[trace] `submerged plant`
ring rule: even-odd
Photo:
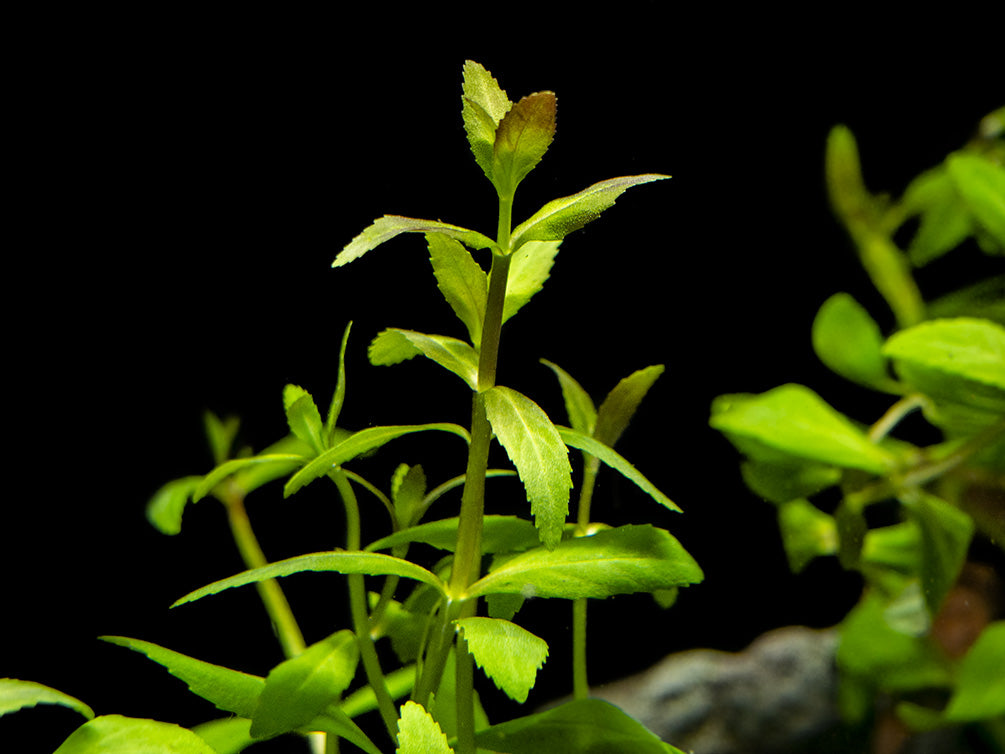
[[[5,711],[48,701],[69,705],[89,718],[58,752],[113,751],[121,739],[146,751],[237,752],[255,742],[283,735],[310,736],[316,751],[335,752],[343,742],[370,754],[587,751],[676,752],[614,706],[587,698],[586,601],[642,591],[668,605],[678,588],[702,581],[701,568],[669,532],[648,524],[611,527],[593,520],[593,484],[602,464],[625,476],[662,507],[680,509],[613,447],[664,367],[655,365],[626,376],[598,406],[566,371],[546,361],[558,378],[571,426],[557,425],[533,399],[495,380],[502,326],[542,289],[564,237],[594,220],[628,189],[668,177],[650,174],[609,179],[547,204],[514,228],[511,213],[516,189],[549,149],[555,130],[556,95],[540,91],[513,103],[485,68],[469,60],[464,67],[462,119],[473,156],[498,195],[498,225],[493,236],[442,222],[385,214],[357,236],[334,258],[340,268],[405,232],[424,234],[436,284],[466,332],[467,339],[391,327],[375,335],[367,350],[372,365],[391,365],[423,355],[462,381],[471,395],[471,423],[372,426],[352,432],[339,424],[347,392],[346,356],[351,326],[342,335],[335,391],[324,414],[306,389],[288,384],[282,393],[289,434],[258,454],[233,453],[238,422],[207,416],[207,432],[217,465],[208,474],[177,479],[159,490],[148,507],[150,521],[166,534],[178,534],[186,504],[211,496],[224,504],[236,544],[248,569],[179,598],[175,607],[239,586],[255,584],[287,658],[263,678],[201,661],[139,639],[111,636],[103,639],[146,655],[229,716],[191,731],[156,721],[94,715],[84,704],[39,685],[7,680],[0,689]],[[320,480],[330,481],[346,516],[342,547],[270,563],[259,546],[244,506],[247,495],[280,478],[285,498]],[[529,597],[567,599],[573,607],[574,699],[548,711],[490,724],[475,688],[475,664],[508,697],[524,703],[548,654],[548,641],[518,625],[520,605]],[[308,645],[277,579],[306,571],[335,571],[347,578],[350,625]],[[396,439],[418,433],[438,435],[466,451],[466,466],[431,486],[421,465],[400,464],[386,486],[364,478],[365,457]],[[492,480],[516,475],[525,491],[526,516],[494,513]],[[573,476],[570,449],[580,452],[584,469],[575,523],[568,523]],[[383,508],[386,523],[379,533],[363,532],[361,505]],[[432,517],[433,505],[456,488],[461,490],[458,516]],[[490,468],[490,448],[498,440],[513,468]],[[355,720],[375,711],[387,736],[362,726]],[[390,668],[377,647],[386,641],[399,664]],[[422,546],[440,552],[430,562]]]

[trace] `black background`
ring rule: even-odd
[[[495,195],[470,156],[460,120],[461,65],[469,57],[490,68],[512,100],[544,88],[558,93],[558,133],[552,149],[517,194],[517,223],[546,201],[614,176],[661,171],[674,179],[633,189],[597,222],[567,239],[545,290],[504,330],[499,381],[533,396],[557,421],[564,421],[560,392],[541,356],[564,366],[598,399],[628,372],[658,362],[668,367],[618,448],[686,510],[683,516],[666,512],[625,482],[603,475],[595,496],[596,517],[614,523],[649,521],[670,528],[704,567],[707,578],[664,613],[640,597],[594,603],[590,650],[597,683],[639,670],[670,651],[701,646],[738,650],[761,632],[785,624],[832,625],[855,600],[857,582],[823,561],[796,578],[787,571],[771,508],[743,490],[735,451],[706,424],[715,395],[803,381],[862,422],[877,419],[884,401],[830,376],[811,354],[808,326],[826,296],[846,289],[891,324],[827,207],[822,174],[823,146],[830,126],[846,122],[858,136],[868,186],[894,192],[970,138],[979,118],[1002,102],[993,85],[984,22],[879,28],[874,18],[679,13],[659,3],[624,3],[611,13],[525,19],[534,8],[430,17],[395,8],[322,14],[84,13],[32,18],[20,26],[11,103],[16,190],[7,280],[7,492],[2,529],[3,600],[0,675],[36,680],[78,696],[98,711],[195,724],[216,714],[151,662],[94,638],[103,633],[131,635],[260,675],[282,658],[250,590],[239,590],[170,612],[166,606],[192,588],[241,570],[220,506],[210,500],[188,510],[180,536],[160,536],[143,519],[146,499],[166,480],[209,470],[200,417],[204,409],[244,417],[243,440],[257,449],[284,434],[281,387],[295,381],[328,403],[342,329],[352,319],[345,426],[467,420],[468,398],[460,382],[428,362],[376,369],[365,360],[365,344],[384,326],[462,335],[436,290],[420,238],[399,238],[346,268],[329,269],[336,252],[373,219],[385,213],[440,219],[494,234]],[[248,502],[264,548],[272,560],[340,545],[341,519],[333,493],[319,483],[289,501],[265,489]],[[340,580],[320,574],[284,582],[311,642],[347,624]],[[569,690],[568,605],[531,602],[523,616],[553,647],[531,705]],[[464,457],[450,440],[401,441],[358,470],[383,484],[398,461],[424,464],[433,484],[461,471]],[[22,712],[0,724],[0,740],[43,730],[49,750],[79,723],[73,712],[53,709]],[[942,292],[985,262],[971,248],[921,277],[926,296]],[[518,488],[499,483],[499,498],[509,502]]]

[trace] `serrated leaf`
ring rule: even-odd
[[[815,353],[828,368],[849,380],[874,388],[887,391],[894,391],[897,387],[887,372],[886,361],[882,352],[883,340],[879,327],[869,314],[853,297],[846,293],[838,293],[827,299],[818,312],[812,325],[812,342]]]
[[[409,561],[382,554],[358,551],[334,551],[297,556],[261,567],[245,571],[228,578],[222,579],[189,593],[175,602],[172,608],[228,589],[303,572],[335,572],[345,574],[394,575],[416,580],[434,587],[440,594],[445,594],[445,585],[435,574]]]
[[[382,244],[403,233],[411,232],[420,233],[441,233],[457,240],[474,249],[492,248],[496,246],[494,241],[481,233],[442,222],[391,215],[386,215],[376,220],[339,252],[332,266],[339,267],[355,260]]]
[[[593,435],[600,442],[612,448],[624,432],[648,391],[665,370],[664,365],[654,365],[637,371],[620,381],[608,394],[598,409],[596,424]]]
[[[535,685],[537,672],[543,665],[548,655],[548,645],[544,640],[510,621],[484,617],[471,617],[455,621],[476,663],[495,684],[501,690],[520,704],[526,701],[530,690]]]
[[[202,480],[202,476],[187,476],[167,483],[158,489],[147,503],[146,514],[148,521],[163,534],[175,535],[180,532],[183,512],[185,507]]]
[[[664,530],[646,526],[625,526],[601,531],[594,535],[561,541],[551,550],[541,547],[516,555],[470,586],[466,598],[492,594],[518,594],[528,597],[576,599],[585,597],[600,598],[637,592],[648,592],[701,582],[703,575],[701,569],[675,538]]]
[[[431,260],[438,287],[455,314],[465,326],[475,347],[479,347],[487,300],[488,278],[484,271],[460,243],[442,234],[432,233],[426,235]]]
[[[511,107],[499,123],[495,133],[491,179],[500,195],[511,197],[522,180],[541,160],[551,143],[555,133],[556,99],[554,93],[545,91],[532,94],[524,97]]]
[[[9,678],[0,678],[0,716],[15,712],[21,709],[33,707],[39,704],[53,704],[67,707],[90,719],[94,718],[94,712],[90,707],[78,699],[62,692],[39,683]]]
[[[325,449],[324,442],[322,438],[323,426],[320,413],[310,393],[298,385],[288,384],[284,388],[283,397],[284,407],[288,425],[292,434],[311,447],[315,453],[320,453]]]
[[[288,481],[284,488],[284,496],[289,497],[307,484],[326,474],[334,468],[366,452],[376,449],[393,440],[411,433],[430,431],[441,431],[455,434],[470,444],[470,437],[466,430],[456,424],[440,423],[432,424],[385,426],[371,427],[355,433],[309,462],[292,477]]]
[[[658,180],[666,179],[670,176],[655,174],[619,177],[599,182],[576,194],[549,202],[514,230],[511,237],[510,250],[515,251],[528,241],[554,241],[561,240],[570,233],[581,228],[598,217],[605,210],[613,206],[619,196],[629,188]]]
[[[575,379],[559,366],[549,361],[541,359],[542,363],[551,369],[556,375],[559,381],[567,414],[572,428],[588,436],[592,436],[596,422],[597,414],[592,398],[588,394]]]
[[[597,458],[606,465],[622,474],[626,478],[634,483],[657,502],[669,509],[678,512],[682,512],[680,508],[632,465],[615,451],[594,438],[572,429],[564,427],[557,427],[558,431],[563,441],[567,446],[576,448]]]
[[[569,702],[550,710],[522,717],[492,726],[475,734],[478,747],[515,754],[539,754],[543,752],[561,752],[565,754],[620,754],[624,752],[635,754],[684,754],[680,750],[663,742],[640,723],[613,705],[599,699],[586,699]]]
[[[531,241],[521,246],[512,256],[508,276],[502,323],[510,319],[542,289],[544,283],[548,278],[560,245],[560,241],[545,242]]]
[[[337,423],[344,403],[346,390],[346,378],[345,359],[349,335],[352,327],[351,321],[346,325],[341,342],[339,352],[337,380],[325,422],[324,433],[327,448],[335,443],[338,430]]]
[[[950,156],[946,162],[948,171],[959,193],[973,216],[980,225],[994,240],[1000,249],[1005,249],[1005,168],[977,154],[960,152]]]
[[[870,442],[866,434],[848,419],[830,406],[813,391],[803,385],[787,384],[759,395],[745,394],[720,396],[713,403],[710,425],[723,433],[743,452],[756,460],[782,461],[786,459],[801,459],[846,468],[854,468],[882,475],[894,465],[894,459],[888,451]]]
[[[353,632],[342,630],[307,648],[300,654],[283,662],[271,671],[267,677],[254,714],[250,731],[254,738],[271,738],[307,725],[342,694],[354,677],[359,656],[358,645]]]
[[[55,754],[135,754],[139,752],[146,754],[216,754],[212,748],[194,732],[176,725],[153,720],[132,718],[116,715],[107,715],[94,718],[73,732],[56,751]]]
[[[454,338],[438,335],[430,335],[413,331],[391,328],[383,331],[377,335],[371,343],[368,352],[371,363],[375,365],[393,365],[421,354],[463,379],[473,390],[477,388],[478,364],[478,355],[471,345]]]
[[[537,404],[517,391],[497,385],[483,393],[487,418],[494,432],[513,463],[525,488],[542,542],[549,547],[555,546],[561,538],[567,514],[572,483],[568,451],[557,430],[545,413]]]
[[[454,750],[449,745],[446,737],[433,717],[418,703],[411,701],[404,704],[401,709],[401,717],[398,723],[398,729],[396,754],[453,754]]]
[[[203,478],[192,493],[192,501],[197,502],[211,492],[216,486],[229,477],[254,466],[267,466],[275,470],[289,470],[303,464],[307,460],[307,456],[291,453],[278,453],[276,454],[266,454],[230,460],[217,467]]]
[[[539,538],[536,530],[532,523],[514,516],[486,515],[483,519],[483,530],[481,544],[482,554],[519,551],[529,549],[539,544]],[[374,542],[367,547],[367,552],[392,548],[402,544],[418,542],[443,550],[453,552],[457,544],[458,517],[452,517],[422,524],[398,531]]]
[[[494,148],[497,126],[512,106],[506,94],[487,70],[476,62],[469,60],[464,63],[462,93],[462,117],[467,137],[477,164],[481,167],[486,176],[492,181]]]

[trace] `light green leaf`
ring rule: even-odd
[[[6,678],[0,678],[0,716],[4,715],[41,704],[54,704],[64,706],[74,710],[89,719],[94,718],[94,712],[90,707],[79,700],[58,690],[35,682]]]
[[[504,323],[517,313],[532,297],[542,289],[544,283],[548,278],[561,242],[557,241],[546,242],[532,241],[523,245],[513,254],[507,278],[507,285],[503,315]]]
[[[395,575],[416,580],[428,584],[438,590],[441,594],[445,594],[445,585],[435,574],[411,562],[383,554],[358,551],[334,551],[297,556],[261,567],[242,572],[231,577],[214,582],[190,593],[176,601],[171,607],[176,607],[228,589],[308,571],[317,572],[336,572],[344,574]]]
[[[500,690],[516,701],[522,703],[526,701],[530,690],[535,685],[537,672],[543,665],[548,655],[548,645],[544,640],[510,621],[484,617],[471,617],[456,621],[470,652],[478,665]]]
[[[483,520],[481,548],[483,554],[520,551],[532,548],[540,542],[536,529],[529,521],[512,516],[486,515]],[[402,544],[420,542],[447,551],[454,552],[457,544],[458,517],[454,517],[429,522],[398,531],[374,542],[367,547],[367,552],[392,548]]]
[[[810,561],[820,556],[835,555],[838,549],[838,536],[837,527],[833,517],[817,508],[806,499],[798,498],[779,505],[777,513],[779,527],[790,568],[795,574],[801,572]]]
[[[478,747],[515,754],[540,754],[544,752],[571,754],[684,754],[678,749],[663,742],[640,723],[613,705],[599,699],[585,699],[565,703],[559,707],[492,726],[475,734]]]
[[[521,393],[506,387],[496,386],[483,393],[487,418],[494,432],[516,468],[525,488],[542,542],[548,547],[554,547],[561,538],[568,511],[569,498],[572,484],[568,450],[554,425],[539,406]]]
[[[542,358],[540,361],[554,372],[558,378],[562,392],[566,410],[572,428],[588,436],[592,436],[596,421],[596,409],[590,396],[575,379],[559,366]]]
[[[275,470],[291,470],[307,461],[307,456],[292,453],[278,453],[274,454],[266,454],[230,460],[217,467],[203,478],[192,494],[192,501],[197,502],[207,495],[219,484],[227,478],[252,466],[267,466]]]
[[[493,177],[493,161],[497,127],[512,105],[506,94],[487,70],[475,61],[467,60],[463,69],[462,102],[462,116],[467,137],[476,161],[491,181]]]
[[[982,156],[974,153],[959,152],[949,157],[946,163],[949,174],[971,213],[977,221],[995,241],[1000,250],[1005,250],[1005,168]]]
[[[250,735],[250,720],[237,717],[229,717],[207,722],[193,727],[192,730],[209,745],[218,754],[239,754],[256,742]]]
[[[605,210],[613,206],[619,196],[631,187],[670,177],[657,174],[640,175],[620,177],[599,182],[576,194],[549,202],[514,230],[511,237],[510,252],[519,249],[523,244],[533,240],[546,241],[557,241],[594,220]]]
[[[358,645],[352,631],[342,630],[307,648],[300,654],[281,663],[268,674],[252,722],[251,733],[254,738],[271,738],[307,725],[342,694],[354,677],[359,656]]]
[[[912,519],[916,521],[921,533],[921,579],[925,600],[932,615],[938,611],[945,597],[956,580],[965,561],[974,530],[974,523],[970,516],[941,499],[920,490],[914,495],[901,500]]]
[[[961,317],[928,321],[897,333],[887,340],[883,350],[885,355],[901,364],[905,363],[926,368],[1005,390],[1005,327],[983,319]]]
[[[449,745],[446,737],[433,717],[418,703],[411,701],[404,703],[401,709],[401,717],[398,723],[398,730],[396,754],[453,754],[454,750]]]
[[[594,535],[560,541],[553,550],[537,548],[514,556],[472,585],[466,596],[470,598],[490,594],[520,594],[526,597],[578,599],[583,597],[598,598],[637,592],[648,592],[701,582],[703,575],[701,569],[675,538],[666,531],[647,525],[620,527],[601,531]]]
[[[283,393],[283,401],[288,425],[292,434],[311,447],[314,453],[324,452],[325,446],[322,438],[323,426],[320,413],[310,393],[301,387],[293,384],[286,384]]]
[[[202,476],[188,476],[168,482],[156,491],[147,504],[146,513],[148,521],[163,534],[175,535],[180,532],[183,512],[185,507],[202,480]]]
[[[902,202],[909,214],[920,214],[919,226],[908,247],[908,253],[912,264],[917,267],[930,263],[961,243],[970,235],[973,229],[973,220],[945,168],[945,164],[920,175],[910,184],[905,192]]]
[[[474,249],[492,248],[496,245],[493,240],[477,232],[438,221],[427,220],[390,215],[385,215],[375,221],[349,243],[337,256],[332,266],[337,267],[342,266],[359,258],[369,251],[403,233],[409,232],[428,233],[432,232],[441,233],[457,240]]]
[[[1005,675],[1002,671],[1005,666],[1005,621],[997,621],[986,626],[962,660],[958,671],[956,688],[945,711],[946,720],[959,723],[988,719],[1005,715]]]
[[[882,352],[883,340],[879,327],[865,309],[849,294],[839,293],[832,296],[822,305],[813,322],[812,333],[813,348],[819,358],[829,369],[851,381],[888,392],[896,392],[897,387],[887,371],[886,362]]]
[[[664,365],[654,365],[637,371],[620,381],[608,394],[597,411],[597,419],[593,436],[604,445],[613,447],[624,432],[648,391],[665,370]]]
[[[329,447],[335,443],[338,431],[337,424],[345,399],[346,385],[346,378],[345,359],[348,340],[352,325],[351,320],[344,330],[339,352],[338,371],[336,386],[330,404],[324,427],[325,447]]]
[[[611,468],[619,472],[626,478],[634,483],[657,502],[669,509],[678,512],[682,512],[680,508],[654,485],[631,464],[614,450],[593,438],[575,430],[564,427],[557,427],[559,435],[567,446],[576,448],[597,458]]]
[[[326,474],[334,468],[364,453],[382,446],[394,439],[413,433],[427,431],[441,431],[455,434],[469,443],[470,437],[465,429],[455,424],[435,423],[433,424],[386,426],[371,427],[357,432],[309,462],[288,481],[284,488],[284,496],[289,497],[307,484]]]
[[[150,659],[166,668],[170,674],[184,682],[193,693],[215,705],[219,709],[247,718],[252,717],[265,682],[263,678],[199,660],[149,642],[120,636],[101,636],[103,641],[122,646],[145,655]]]
[[[835,410],[810,389],[798,384],[788,384],[758,395],[744,394],[720,396],[713,403],[710,425],[727,436],[741,451],[757,460],[781,462],[786,459],[802,459],[847,468],[854,468],[882,475],[894,465],[894,459],[888,451],[870,442],[866,434],[846,417]]]
[[[391,328],[383,331],[377,335],[371,343],[368,352],[371,363],[375,365],[393,365],[421,354],[462,378],[473,390],[477,388],[478,362],[478,354],[470,345],[458,339],[437,335],[432,335],[406,330]]]
[[[476,348],[480,346],[481,332],[487,301],[488,279],[484,271],[460,243],[442,234],[430,233],[426,237],[432,265],[439,289],[456,315],[466,327],[472,342]]]
[[[238,417],[232,416],[223,421],[210,411],[205,411],[203,417],[205,430],[215,464],[221,464],[230,457],[233,443],[239,429],[240,421]]]
[[[500,196],[512,197],[519,183],[541,160],[551,143],[555,133],[556,99],[554,93],[546,91],[528,95],[513,105],[498,124],[495,135],[491,179]]]
[[[73,732],[57,750],[55,754],[151,754],[216,754],[212,748],[194,732],[176,725],[147,719],[130,718],[117,715],[107,715],[94,718]]]

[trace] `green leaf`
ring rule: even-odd
[[[863,431],[821,399],[815,392],[801,385],[788,384],[758,395],[744,394],[719,396],[713,403],[710,425],[727,436],[740,451],[758,460],[780,461],[797,458],[847,468],[854,468],[882,475],[892,467],[895,460],[889,452],[871,442]]]
[[[484,617],[470,617],[456,621],[470,652],[478,665],[500,690],[516,701],[522,703],[526,701],[530,690],[535,685],[537,672],[543,665],[548,655],[548,645],[544,640],[510,621]]]
[[[371,343],[368,352],[371,363],[375,365],[393,365],[421,354],[462,378],[473,390],[477,389],[478,361],[478,354],[470,345],[458,339],[437,335],[429,335],[413,331],[391,328],[383,331],[377,335]]]
[[[970,516],[941,499],[920,490],[916,495],[905,497],[902,501],[909,514],[918,524],[921,534],[921,577],[925,600],[932,615],[938,611],[945,597],[956,580],[965,561],[974,530],[974,523]]]
[[[506,94],[487,70],[476,62],[469,60],[464,63],[462,93],[462,116],[467,137],[476,161],[490,181],[493,177],[493,161],[497,127],[512,105]]]
[[[946,163],[949,174],[971,213],[980,225],[994,240],[1000,250],[1005,250],[1005,168],[978,154],[959,152],[949,157]]]
[[[324,429],[325,447],[329,447],[336,442],[337,424],[345,399],[346,383],[345,359],[348,340],[352,325],[351,320],[344,330],[339,352],[338,371],[336,386],[330,403]]]
[[[973,220],[951,179],[944,164],[920,175],[910,184],[905,192],[902,202],[909,213],[920,215],[919,227],[908,247],[908,254],[913,266],[920,267],[937,259],[964,241],[973,231]]]
[[[344,629],[307,648],[300,654],[280,664],[268,674],[252,722],[251,733],[254,738],[271,738],[307,725],[342,694],[354,677],[359,656],[355,634]]]
[[[537,548],[514,556],[472,585],[465,596],[470,598],[490,594],[520,594],[526,597],[578,599],[583,597],[598,598],[637,592],[648,592],[701,582],[703,575],[701,569],[675,538],[664,530],[646,525],[620,527],[601,531],[594,535],[561,541],[552,550]]]
[[[557,427],[560,437],[567,446],[576,448],[595,457],[634,483],[657,502],[670,510],[681,512],[680,508],[632,465],[615,451],[597,440],[573,429],[562,427]]]
[[[149,642],[120,636],[101,636],[103,641],[122,646],[145,655],[150,659],[166,668],[170,674],[184,682],[193,693],[215,705],[219,709],[247,718],[252,718],[265,682],[263,678],[199,660]]]
[[[89,719],[94,718],[94,712],[90,707],[79,700],[58,690],[35,682],[6,678],[0,678],[0,716],[4,715],[41,704],[54,704],[64,706],[74,710]]]
[[[442,234],[428,233],[426,238],[434,273],[438,287],[455,314],[466,327],[471,341],[477,349],[480,345],[481,331],[486,309],[488,284],[488,278],[484,271],[460,243]]]
[[[433,717],[418,703],[411,701],[404,703],[401,709],[401,717],[398,723],[398,729],[396,754],[453,754],[454,750],[449,745],[446,737]]]
[[[513,254],[508,275],[502,323],[504,323],[517,313],[532,297],[542,289],[544,283],[548,278],[560,245],[560,241],[545,242],[531,241],[523,245]]]
[[[409,232],[426,233],[441,233],[457,240],[474,249],[492,248],[496,246],[493,240],[477,232],[438,221],[427,220],[390,215],[385,215],[375,221],[349,243],[337,256],[332,266],[339,267],[355,260],[382,244],[403,233]]]
[[[983,319],[962,317],[928,321],[894,334],[885,344],[883,352],[900,366],[908,364],[939,372],[1005,390],[1005,327]]]
[[[487,515],[483,517],[483,528],[481,544],[482,554],[519,551],[532,548],[540,542],[536,529],[531,522],[513,516]],[[404,529],[375,541],[367,547],[367,551],[372,551],[392,548],[406,543],[419,542],[447,551],[454,552],[457,544],[457,528],[459,519],[455,517],[430,522]]]
[[[193,727],[192,730],[209,745],[218,754],[239,754],[256,742],[250,735],[250,720],[236,717],[230,717],[207,722]]]
[[[555,133],[556,99],[554,93],[545,91],[528,95],[514,104],[497,125],[494,142],[491,180],[500,196],[512,197],[518,185],[543,157],[551,143]]]
[[[228,578],[219,580],[190,593],[176,601],[171,607],[176,607],[228,589],[303,572],[336,572],[344,574],[395,575],[416,580],[431,585],[445,595],[445,585],[435,574],[411,562],[383,554],[358,551],[333,551],[297,556],[261,567],[245,571]]]
[[[596,422],[596,409],[590,396],[571,375],[554,363],[541,359],[541,362],[552,370],[558,378],[562,392],[566,410],[572,428],[585,435],[592,436]]]
[[[136,754],[140,751],[144,754],[216,754],[212,748],[194,732],[176,725],[145,719],[130,718],[117,715],[107,715],[94,718],[73,732],[57,750],[54,754]]]
[[[777,514],[784,547],[790,568],[795,573],[802,571],[808,563],[817,557],[837,554],[838,538],[837,527],[833,517],[820,510],[807,500],[800,498],[781,504],[778,508]]]
[[[959,723],[988,719],[1005,715],[1005,675],[1002,671],[1005,666],[1005,621],[998,621],[987,625],[962,660],[958,670],[956,688],[945,711],[946,720]]]
[[[188,476],[168,482],[156,491],[147,504],[146,513],[148,521],[163,534],[175,535],[180,532],[183,512],[185,507],[202,480],[202,476]]]
[[[768,501],[777,504],[782,504],[798,498],[809,497],[829,487],[839,484],[842,476],[841,470],[832,466],[813,463],[777,463],[747,460],[741,464],[741,473],[745,483],[751,491]]]
[[[214,460],[217,465],[224,462],[230,457],[233,443],[239,428],[240,420],[236,417],[228,417],[224,422],[210,411],[206,411],[203,416],[204,420],[204,426]]]
[[[341,708],[346,715],[353,718],[378,709],[378,704],[372,687],[368,685],[359,688],[344,699],[341,704]],[[415,665],[408,665],[389,672],[385,677],[389,693],[392,699],[399,699],[411,692],[414,686],[416,671]]]
[[[845,378],[863,385],[890,392],[896,392],[896,386],[887,371],[886,362],[882,352],[883,340],[879,327],[865,309],[849,294],[839,293],[832,296],[822,305],[813,322],[812,333],[813,348],[820,360],[830,369]]]
[[[510,250],[515,251],[528,241],[556,241],[596,219],[605,210],[613,206],[619,196],[631,187],[670,177],[657,174],[643,175],[618,177],[599,182],[576,194],[549,202],[514,230],[511,237]]]
[[[561,752],[565,754],[621,754],[627,752],[634,754],[684,754],[680,750],[663,742],[641,724],[613,705],[598,699],[585,699],[565,703],[559,707],[492,726],[476,734],[476,742],[479,747],[515,754],[539,754],[543,752]]]
[[[525,488],[542,542],[548,547],[554,547],[561,538],[568,511],[569,498],[572,484],[568,451],[557,430],[543,410],[529,398],[510,388],[496,386],[483,393],[487,418],[494,432],[516,468]]]
[[[320,413],[310,393],[301,387],[293,384],[286,384],[283,393],[283,401],[288,425],[292,434],[311,447],[315,454],[325,451],[325,444],[322,438],[323,426]]]
[[[648,391],[665,370],[664,365],[654,365],[637,371],[620,381],[608,394],[597,411],[597,419],[593,436],[604,445],[613,447],[624,432]]]
[[[422,510],[422,502],[426,493],[427,483],[423,468],[418,465],[410,467],[406,464],[401,464],[396,470],[392,480],[392,499],[396,518],[400,527],[406,528],[414,525]]]
[[[861,222],[871,214],[871,198],[864,184],[856,140],[850,129],[841,124],[832,128],[827,138],[825,157],[825,172],[830,201],[837,215],[846,223],[855,221]]]
[[[427,431],[441,431],[455,434],[469,443],[470,437],[465,429],[455,424],[435,423],[431,424],[386,426],[371,427],[357,432],[309,462],[292,477],[288,481],[284,488],[284,496],[289,497],[307,484],[326,474],[334,468],[362,454],[380,447],[390,441],[411,433]]]
[[[192,494],[192,501],[197,502],[207,495],[219,484],[227,478],[245,470],[249,467],[262,465],[270,467],[270,470],[281,470],[285,473],[302,464],[307,460],[306,456],[290,453],[279,453],[275,454],[266,454],[230,460],[217,467],[203,478]]]

